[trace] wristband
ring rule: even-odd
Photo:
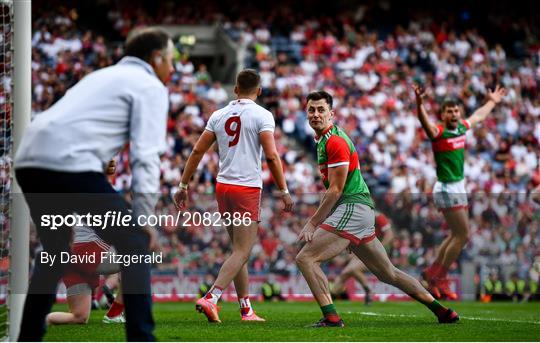
[[[185,184],[181,182],[180,183],[178,187],[183,190],[187,190],[188,188],[188,184]]]
[[[280,191],[282,195],[286,195],[289,194],[289,190],[287,189],[284,189],[280,190]]]

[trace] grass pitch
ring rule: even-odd
[[[237,303],[223,303],[220,314],[223,324],[209,324],[203,314],[196,313],[194,303],[166,303],[154,305],[154,316],[156,323],[156,337],[161,341],[536,341],[540,340],[540,303],[515,304],[511,303],[496,303],[484,304],[473,302],[453,303],[449,305],[461,314],[460,324],[440,325],[430,311],[414,302],[375,303],[369,307],[357,302],[336,302],[336,307],[346,324],[346,328],[304,328],[322,318],[319,308],[313,301],[300,303],[253,303],[254,308],[259,315],[267,319],[264,323],[241,323]],[[100,323],[105,311],[92,311],[88,325],[55,326],[49,328],[44,340],[51,341],[125,341],[123,325]],[[57,305],[54,310],[66,310],[66,305]]]

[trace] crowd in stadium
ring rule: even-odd
[[[436,179],[434,162],[430,144],[417,119],[411,84],[418,81],[429,90],[428,110],[435,116],[443,99],[451,97],[461,101],[466,116],[483,103],[487,89],[500,82],[509,91],[506,99],[480,128],[468,133],[465,173],[469,198],[472,236],[460,260],[476,262],[479,266],[498,267],[505,278],[516,272],[523,280],[534,276],[533,263],[540,250],[539,208],[529,201],[528,195],[534,184],[540,182],[540,50],[524,49],[519,65],[501,44],[490,43],[476,30],[454,31],[447,23],[421,20],[394,27],[383,34],[361,25],[363,12],[357,11],[347,17],[296,20],[276,19],[266,21],[222,18],[223,28],[249,51],[244,65],[259,69],[263,82],[263,94],[259,101],[276,116],[278,149],[284,162],[288,185],[297,202],[294,215],[283,215],[277,207],[269,171],[264,171],[265,185],[260,230],[260,243],[255,246],[249,266],[252,273],[297,274],[294,258],[298,248],[295,242],[304,220],[315,210],[323,187],[314,160],[314,140],[304,110],[304,97],[310,90],[324,89],[334,95],[336,121],[353,140],[359,153],[362,172],[380,210],[392,220],[396,236],[388,253],[397,267],[419,271],[433,258],[435,245],[445,236],[445,223],[429,196]],[[91,71],[113,64],[122,57],[121,45],[94,30],[78,31],[76,11],[66,7],[60,12],[45,14],[35,21],[32,48],[33,115],[37,115],[55,102],[74,84]],[[188,56],[178,54],[176,70],[168,85],[170,92],[170,113],[168,127],[168,151],[162,158],[161,197],[157,213],[176,213],[170,194],[176,190],[184,163],[211,113],[231,99],[221,84],[214,81],[204,65],[194,65]],[[188,229],[164,227],[160,231],[165,260],[157,272],[175,271],[179,273],[216,274],[227,252],[228,237],[225,231],[193,227]],[[191,211],[215,211],[214,186],[218,165],[218,154],[214,151],[206,155],[192,183]],[[113,37],[124,37],[133,27],[166,21],[167,1],[155,17],[143,16],[135,9],[110,11],[108,17],[116,31]],[[117,190],[128,192],[130,184],[129,163],[125,152],[117,156],[118,168],[113,182]],[[338,272],[344,261],[341,257],[325,267],[332,272]],[[168,23],[189,23],[189,15],[179,18],[172,15]],[[211,22],[214,18],[207,13],[205,21]]]

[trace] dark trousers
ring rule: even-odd
[[[74,173],[59,172],[36,168],[22,168],[16,170],[16,177],[23,192],[44,251],[50,255],[56,256],[56,261],[52,266],[48,263],[41,263],[40,254],[36,256],[34,267],[23,312],[19,341],[40,341],[45,333],[45,317],[50,311],[56,297],[56,290],[60,279],[63,275],[65,265],[59,262],[61,253],[70,251],[71,227],[59,227],[53,231],[42,219],[46,215],[69,215],[75,213],[82,215],[90,214],[104,217],[107,212],[128,213],[128,204],[111,186],[104,174],[92,172]],[[150,278],[151,264],[138,263],[122,267],[122,282],[126,319],[126,335],[128,341],[154,341]],[[94,228],[97,234],[104,240],[115,247],[118,254],[137,255],[148,255],[148,235],[138,227],[111,226],[110,222],[106,229]]]

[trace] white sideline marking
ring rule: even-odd
[[[467,317],[461,317],[460,315],[460,319],[461,318],[469,320],[488,321],[507,322],[518,323],[531,324],[540,325],[540,322],[536,321],[513,320],[501,319],[491,318],[471,317],[465,316]]]
[[[480,321],[486,321],[507,322],[540,325],[540,321],[536,321],[514,320],[501,319],[491,318],[473,317],[465,316],[460,316],[461,319]],[[369,316],[397,317],[414,317],[418,318],[419,316],[412,315],[406,314],[387,314],[372,312],[358,312],[348,311],[347,314],[359,314]]]

